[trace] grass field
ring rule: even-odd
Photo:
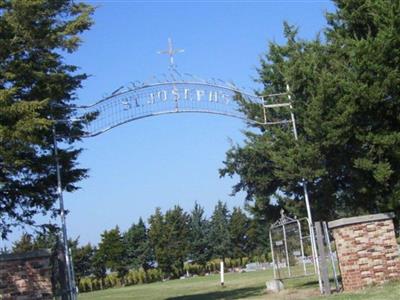
[[[213,275],[202,277],[197,277],[181,280],[175,280],[111,289],[89,293],[84,293],[79,295],[79,299],[86,300],[120,300],[125,299],[162,300],[195,300],[238,299],[257,300],[264,299],[268,300],[273,299],[279,300],[312,299],[353,300],[373,299],[380,300],[396,300],[400,299],[400,283],[393,283],[382,286],[364,290],[358,293],[343,293],[321,298],[318,289],[318,284],[315,277],[307,277],[285,280],[285,290],[277,294],[267,294],[265,291],[265,282],[273,277],[271,271],[257,271],[259,272],[239,273],[230,273],[225,275],[225,287],[219,286],[219,275]]]

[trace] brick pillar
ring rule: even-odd
[[[400,279],[400,263],[398,246],[396,242],[393,221],[394,213],[386,213],[347,218],[345,218],[329,222],[328,226],[333,232],[342,280],[344,290],[354,290],[362,288],[372,284],[380,284],[388,280]]]
[[[50,262],[50,251],[46,250],[38,250],[19,254],[8,254],[0,255],[0,299],[5,300],[43,300],[52,299],[51,271]]]

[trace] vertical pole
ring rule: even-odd
[[[288,276],[291,277],[291,272],[289,260],[289,256],[287,244],[286,233],[285,226],[284,224],[282,225],[283,233],[284,242],[286,258],[288,272]]]
[[[323,288],[320,270],[317,251],[315,235],[313,226],[310,222],[309,224],[310,234],[310,240],[314,265],[314,270],[317,275],[319,284],[320,292],[323,293]]]
[[[225,261],[221,260],[220,265],[220,282],[221,286],[224,286],[224,262]]]
[[[319,268],[319,263],[317,258],[318,254],[317,253],[317,249],[316,245],[314,228],[313,226],[311,214],[310,207],[308,203],[309,203],[308,198],[307,186],[305,181],[303,181],[303,185],[304,193],[306,201],[307,211],[309,223],[310,237],[312,252],[315,269],[315,270],[318,275],[320,281]]]
[[[75,288],[73,285],[73,276],[71,267],[71,259],[68,244],[68,240],[67,233],[65,212],[64,205],[62,189],[62,185],[60,167],[56,134],[55,125],[52,129],[53,136],[54,150],[54,154],[56,162],[57,184],[57,192],[59,200],[60,210],[60,215],[62,228],[63,244],[66,266],[68,293],[70,299],[75,300]]]
[[[269,231],[269,235],[270,241],[271,251],[273,267],[273,271],[274,279],[276,279],[276,270],[275,259],[273,247],[273,242],[272,238],[271,229]]]
[[[313,254],[314,265],[315,265],[319,281],[320,288],[322,291],[322,285],[319,270],[319,265],[318,260],[316,256],[317,254],[317,250],[314,231],[311,211],[310,207],[308,194],[307,185],[306,181],[303,178],[302,186],[303,184],[303,189],[305,201],[307,213],[307,217],[309,222],[310,230],[311,245]],[[290,110],[293,129],[294,138],[297,143],[298,140],[297,128],[296,125],[295,118],[292,105],[290,103]],[[291,102],[291,98],[289,85],[287,83],[286,87],[288,95],[289,102]]]
[[[307,275],[307,271],[305,263],[304,248],[303,243],[303,239],[302,234],[301,225],[299,220],[297,220],[297,222],[299,230],[299,236],[301,249],[301,253],[303,265],[304,275]]]
[[[57,275],[59,278],[61,296],[60,300],[70,300],[70,296],[67,292],[69,288],[69,284],[67,280],[67,271],[65,258],[66,258],[64,251],[63,243],[61,241],[57,241],[57,245],[56,249],[57,253]]]
[[[73,289],[74,299],[77,299],[78,297],[77,295],[79,291],[75,280],[75,274],[74,267],[73,263],[72,254],[71,248],[69,248],[70,265],[72,284]]]
[[[262,96],[262,100],[263,104],[262,103],[263,109],[263,110],[264,124],[268,123],[267,122],[267,118],[265,104],[265,96]]]
[[[326,257],[324,245],[324,237],[322,231],[321,222],[315,222],[317,236],[318,250],[320,264],[321,274],[323,285],[323,289],[324,293],[329,295],[331,293],[330,286],[328,270],[326,261]]]
[[[323,229],[325,236],[326,243],[328,244],[329,255],[331,260],[335,283],[336,287],[336,291],[339,291],[339,285],[337,273],[336,266],[333,256],[332,249],[330,244],[330,240],[327,225],[325,221],[321,224],[323,224]]]

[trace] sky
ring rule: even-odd
[[[89,104],[101,99],[106,94],[132,81],[142,81],[168,71],[168,57],[156,53],[167,48],[167,39],[172,37],[175,47],[185,49],[184,53],[178,54],[175,59],[179,72],[194,74],[201,78],[220,78],[255,91],[260,88],[254,81],[257,75],[260,57],[266,53],[269,42],[283,43],[283,21],[299,26],[300,36],[306,39],[314,38],[326,24],[324,12],[335,10],[331,1],[150,1],[112,1],[84,1],[97,7],[94,17],[95,23],[89,32],[83,33],[83,43],[77,52],[65,57],[65,62],[79,66],[81,71],[91,75],[77,92],[78,104]],[[242,131],[246,129],[245,123],[240,120],[221,116],[202,114],[173,114],[139,120],[123,125],[96,137],[86,139],[77,145],[86,149],[78,160],[81,166],[90,169],[88,178],[81,182],[79,191],[65,194],[65,206],[69,211],[67,218],[68,235],[72,238],[78,238],[81,244],[90,243],[97,244],[103,231],[119,226],[123,232],[141,217],[146,221],[158,206],[164,211],[177,205],[190,212],[196,201],[205,208],[206,215],[210,216],[218,200],[226,201],[229,208],[244,205],[244,194],[230,195],[237,178],[220,178],[218,170],[223,167],[226,152],[232,143],[244,143]],[[20,237],[20,230],[11,235],[7,245]]]

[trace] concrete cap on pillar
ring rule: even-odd
[[[339,227],[346,226],[359,223],[365,223],[393,219],[395,216],[393,212],[388,212],[390,213],[383,213],[368,215],[358,216],[356,217],[344,218],[332,221],[328,223],[328,227],[331,229]]]

